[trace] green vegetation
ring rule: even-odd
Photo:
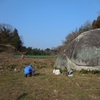
[[[100,16],[98,16],[96,20],[93,21],[92,26],[93,29],[100,28]]]
[[[88,73],[96,74],[100,74],[100,71],[98,70],[86,70],[82,69],[81,71],[80,69],[80,73],[85,74],[90,74]]]
[[[4,24],[0,24],[0,44],[6,44],[7,46],[7,44],[11,45],[15,47],[15,51],[16,49],[17,51],[21,49],[22,45],[23,44],[18,32],[19,31],[15,28],[14,30],[13,27],[10,25]]]
[[[35,58],[39,59],[46,58],[57,58],[59,56],[55,55],[24,55],[26,59],[27,58]],[[21,55],[16,55],[15,53],[14,57],[19,57],[20,59]]]

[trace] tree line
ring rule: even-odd
[[[54,48],[50,49],[51,48],[48,48],[44,50],[37,48],[35,48],[23,46],[23,42],[21,36],[20,37],[17,29],[12,27],[11,25],[5,24],[0,24],[0,44],[4,45],[8,44],[14,47],[15,49],[15,51],[19,51],[25,54],[32,55],[53,55],[59,53],[57,52],[59,51]]]
[[[83,32],[93,29],[100,28],[100,16],[98,16],[96,20],[93,20],[93,22],[88,21],[84,22],[86,23],[74,31],[70,33],[69,34],[69,35],[65,37],[65,39],[62,44],[62,45],[51,49],[49,48],[48,48],[44,50],[38,49],[40,48],[35,48],[23,46],[23,42],[21,36],[20,37],[17,29],[12,27],[11,25],[7,24],[0,24],[0,44],[8,44],[12,45],[15,49],[15,51],[25,52],[24,53],[24,54],[37,55],[51,55],[58,54],[58,53],[63,51],[66,46],[74,39]]]
[[[0,44],[9,44],[13,46],[14,46],[16,51],[20,50],[21,46],[22,48],[23,43],[18,33],[18,30],[16,28],[12,29],[14,28],[10,25],[6,24],[0,24]]]
[[[70,33],[69,34],[69,35],[65,37],[65,39],[60,47],[60,52],[62,52],[69,43],[77,37],[77,36],[86,31],[88,31],[92,29],[100,28],[100,16],[98,16],[96,20],[93,20],[93,22],[87,21],[83,24],[85,25],[80,26],[79,28],[74,31]]]

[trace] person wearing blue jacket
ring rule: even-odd
[[[34,75],[35,71],[32,65],[29,65],[24,68],[24,73],[26,77],[29,75],[31,76]]]

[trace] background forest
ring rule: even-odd
[[[59,47],[54,47],[50,49],[51,48],[44,49],[46,50],[41,50],[40,48],[36,48],[28,47],[24,46],[24,42],[22,41],[22,37],[20,36],[19,35],[17,28],[13,28],[10,24],[0,24],[0,48],[0,52],[4,51],[3,50],[2,48],[1,50],[1,47],[8,46],[6,45],[11,45],[14,49],[14,51],[20,51],[22,53],[30,55],[56,55],[60,52],[62,52],[67,45],[74,39],[83,32],[93,29],[100,28],[100,16],[98,16],[97,19],[96,18],[93,22],[87,21],[86,21],[84,25],[80,26],[80,28],[79,28],[74,31],[70,33],[69,34],[69,35],[65,37],[65,39],[62,44],[63,45],[57,46]]]

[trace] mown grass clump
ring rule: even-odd
[[[85,74],[90,74],[88,73],[95,74],[100,74],[100,71],[98,70],[85,70],[83,69],[79,71],[80,73]]]

